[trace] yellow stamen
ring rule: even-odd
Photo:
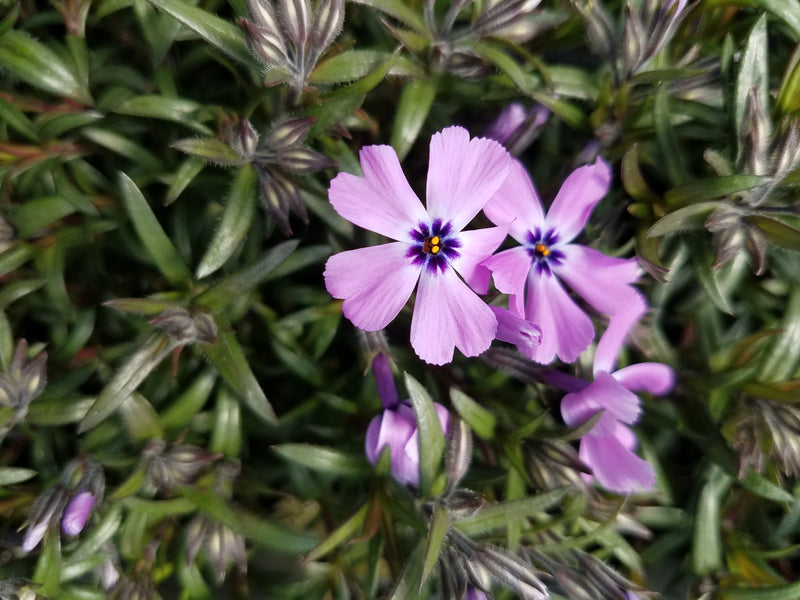
[[[550,251],[546,245],[542,244],[537,244],[535,247],[536,252],[544,256],[548,256],[550,253]]]
[[[430,239],[431,244],[434,246],[438,245],[440,241],[439,236],[434,236],[434,237]]]
[[[431,248],[431,253],[436,254],[440,249],[441,248],[437,245],[433,245]]]

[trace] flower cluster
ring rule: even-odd
[[[482,354],[496,338],[516,345],[519,352],[536,363],[573,362],[595,341],[595,325],[586,308],[608,316],[608,324],[595,349],[593,381],[569,385],[561,407],[565,423],[572,428],[597,419],[581,441],[579,459],[603,487],[621,494],[652,487],[656,481],[652,467],[634,453],[636,438],[630,426],[638,420],[641,410],[637,393],[665,394],[672,388],[674,375],[667,365],[646,363],[613,370],[620,350],[633,325],[647,312],[644,299],[634,286],[639,272],[637,260],[608,256],[595,249],[575,242],[609,188],[613,173],[601,157],[569,174],[547,212],[524,165],[493,140],[471,138],[465,129],[451,126],[431,138],[425,208],[403,175],[395,150],[386,146],[371,146],[361,149],[363,177],[341,172],[330,184],[329,197],[335,210],[351,222],[395,240],[387,244],[341,252],[328,259],[324,278],[329,292],[342,301],[343,314],[356,326],[369,332],[385,328],[401,311],[416,288],[416,296],[411,322],[411,345],[422,360],[438,365],[450,362],[456,347],[467,357]],[[392,449],[392,475],[403,484],[417,485],[419,454],[414,413],[409,403],[399,403],[391,379],[386,358],[380,353],[373,363],[385,411],[368,426],[366,456],[374,464],[385,447]],[[491,278],[497,291],[508,295],[508,309],[484,303],[479,296],[488,290]],[[481,212],[496,226],[467,231],[468,224]],[[509,234],[519,244],[493,254]],[[442,428],[447,431],[447,411],[437,404]]]

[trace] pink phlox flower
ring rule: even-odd
[[[410,402],[406,401],[393,408],[386,408],[382,414],[373,418],[368,427],[365,443],[365,452],[371,464],[376,464],[384,448],[388,447],[391,455],[391,472],[396,481],[406,486],[417,486],[419,482],[419,438],[416,417]],[[447,433],[449,426],[449,412],[442,405],[435,403],[435,407],[443,432]]]
[[[648,362],[630,365],[615,371],[614,366],[621,344],[633,324],[645,310],[644,299],[637,295],[637,300],[627,312],[612,318],[595,354],[594,369],[594,381],[581,390],[566,395],[561,401],[561,413],[566,424],[573,428],[581,425],[600,411],[604,411],[594,427],[580,439],[579,457],[592,471],[593,476],[585,475],[584,479],[590,483],[594,478],[606,489],[623,494],[652,489],[656,479],[652,466],[634,453],[637,443],[636,435],[629,426],[638,421],[641,411],[640,401],[636,393],[647,392],[657,396],[665,395],[674,387],[674,371],[665,364]]]
[[[332,296],[343,300],[342,312],[357,327],[369,331],[383,329],[398,315],[416,287],[417,291],[411,326],[411,345],[421,359],[432,364],[444,364],[451,361],[455,347],[468,357],[478,355],[488,348],[497,331],[497,320],[492,311],[476,294],[487,292],[491,274],[480,263],[500,245],[507,233],[505,226],[468,231],[462,230],[478,213],[506,179],[511,159],[504,148],[490,139],[472,138],[462,127],[449,127],[431,138],[425,208],[410,187],[401,169],[397,155],[390,146],[367,146],[359,153],[364,177],[340,172],[332,181],[329,190],[329,200],[340,215],[357,225],[396,240],[386,244],[342,252],[329,258],[324,275],[327,289]]]
[[[496,288],[509,296],[509,309],[537,325],[542,329],[542,343],[525,355],[543,365],[552,362],[556,356],[566,362],[572,362],[588,347],[594,337],[594,328],[591,320],[572,298],[562,285],[562,281],[597,311],[611,316],[625,311],[637,292],[631,285],[638,277],[637,260],[609,257],[596,250],[572,242],[584,228],[592,211],[608,190],[612,171],[607,163],[598,158],[595,163],[578,168],[568,176],[546,215],[534,185],[521,163],[514,160],[508,177],[503,185],[484,208],[485,215],[496,224],[508,224],[510,233],[521,245],[496,254],[482,263],[492,271]]]

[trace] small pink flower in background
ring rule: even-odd
[[[521,246],[498,253],[482,263],[492,271],[497,290],[510,295],[509,306],[512,311],[541,327],[542,343],[531,350],[527,357],[543,364],[551,363],[557,355],[564,362],[573,362],[588,346],[594,337],[592,321],[575,302],[561,284],[562,280],[591,306],[600,312],[611,315],[624,312],[638,292],[631,285],[637,278],[638,266],[636,260],[609,257],[596,250],[572,242],[582,230],[594,208],[607,192],[611,181],[611,172],[607,163],[600,158],[593,164],[578,168],[568,176],[546,215],[533,183],[521,163],[513,160],[508,179],[483,209],[490,221],[500,225],[509,225],[509,232]]]
[[[518,155],[536,139],[551,113],[547,108],[539,103],[527,110],[521,103],[515,102],[505,107],[494,121],[490,123],[485,132],[486,137],[497,141],[507,148],[511,154]]]
[[[410,403],[404,402],[393,408],[388,408],[372,420],[367,431],[365,449],[368,460],[375,465],[383,449],[388,446],[391,454],[391,474],[400,484],[414,486],[419,485],[419,440],[416,416]],[[435,402],[435,408],[444,433],[449,429],[449,414],[446,408]]]
[[[496,249],[506,236],[505,226],[463,231],[506,179],[511,159],[505,149],[494,141],[470,137],[462,127],[449,127],[431,138],[425,208],[412,190],[403,174],[396,154],[390,146],[369,146],[362,149],[360,155],[363,177],[340,172],[330,185],[329,200],[340,215],[359,226],[379,233],[396,241],[381,245],[342,252],[329,258],[324,272],[326,287],[332,296],[344,300],[342,309],[346,317],[359,328],[369,331],[383,329],[398,315],[416,287],[417,291],[411,326],[411,343],[418,356],[428,363],[439,365],[451,361],[455,347],[467,356],[475,356],[486,350],[495,336],[498,321],[492,311],[476,294],[487,292],[490,272],[479,264]]]
[[[637,392],[648,392],[654,395],[668,394],[674,385],[674,371],[665,364],[651,362],[635,364],[613,371],[621,345],[631,327],[645,311],[646,306],[640,295],[637,300],[626,313],[612,319],[597,348],[594,363],[594,381],[580,391],[567,394],[561,401],[561,411],[565,424],[576,428],[600,411],[604,412],[592,429],[580,439],[579,458],[592,470],[593,476],[584,475],[584,479],[590,482],[595,479],[606,489],[623,494],[652,489],[655,484],[655,474],[651,465],[634,453],[637,443],[636,436],[629,426],[638,421],[641,409]]]

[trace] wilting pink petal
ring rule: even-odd
[[[329,190],[329,199],[335,210],[344,218],[359,226],[376,232],[396,240],[407,240],[410,228],[420,222],[427,222],[428,216],[420,201],[409,185],[403,173],[394,149],[390,146],[368,146],[363,148],[360,153],[361,164],[364,176],[360,177],[347,173],[340,173],[332,180]]]
[[[594,164],[581,167],[572,172],[563,183],[547,214],[546,221],[547,227],[555,229],[558,233],[560,243],[566,243],[574,239],[585,226],[591,213],[597,204],[605,195],[609,188],[611,180],[611,171],[609,165],[599,157]]]
[[[342,307],[344,315],[358,327],[368,331],[374,331],[383,328],[396,317],[409,298],[419,276],[420,268],[414,265],[407,257],[408,245],[398,242],[369,247],[344,252],[331,256],[327,261],[324,276],[327,290],[333,297],[344,299]]]
[[[447,270],[443,273],[434,274],[423,272],[420,279],[411,326],[411,343],[417,354],[422,360],[435,365],[445,364],[451,360],[455,346],[466,356],[476,356],[486,350],[494,339],[497,327],[496,319],[490,308],[451,270]]]
[[[495,141],[482,138],[471,139],[467,130],[461,127],[449,127],[431,137],[426,197],[428,214],[432,217],[451,222],[454,229],[458,232],[473,219],[506,179],[511,158],[507,151]]]
[[[547,274],[539,274],[533,268],[528,277],[525,318],[540,327],[542,331],[542,344],[533,350],[531,359],[543,364],[549,364],[557,356],[565,362],[572,362],[588,347],[594,336],[594,329],[591,321],[567,294],[555,276]]]
[[[638,276],[638,264],[636,259],[625,259],[609,257],[596,250],[576,244],[568,244],[560,248],[564,255],[563,262],[552,267],[553,271],[571,288],[594,308],[600,312],[611,315],[626,310],[632,300],[632,296],[637,293],[629,284],[635,282]]]
[[[509,234],[521,243],[525,243],[528,232],[538,228],[543,229],[545,220],[542,204],[533,182],[521,162],[516,159],[512,159],[508,176],[503,184],[492,197],[483,209],[486,216],[497,225],[510,225]]]
[[[494,251],[507,236],[507,227],[491,227],[474,230],[461,232],[458,237],[462,245],[458,250],[460,255],[450,263],[453,267],[473,289],[477,293],[484,294],[488,291],[488,287],[491,276],[491,271],[480,263],[491,256]]]
[[[95,499],[94,495],[87,491],[81,491],[73,497],[65,509],[61,524],[62,531],[68,535],[74,536],[82,531],[86,523],[94,505]]]
[[[667,365],[661,363],[648,362],[634,364],[620,369],[612,373],[613,378],[620,382],[624,387],[633,392],[645,391],[655,395],[663,395],[669,393],[673,388],[675,381],[674,371]]]
[[[489,305],[495,315],[498,325],[496,335],[496,339],[514,344],[523,355],[528,356],[532,353],[534,348],[538,347],[541,343],[542,335],[541,330],[538,326],[523,318],[517,316],[510,311],[502,308]]]
[[[642,490],[651,490],[655,483],[655,474],[650,464],[635,454],[614,437],[606,437],[587,435],[580,441],[579,456],[581,461],[591,468],[594,476],[601,485],[611,491],[624,494]]]

